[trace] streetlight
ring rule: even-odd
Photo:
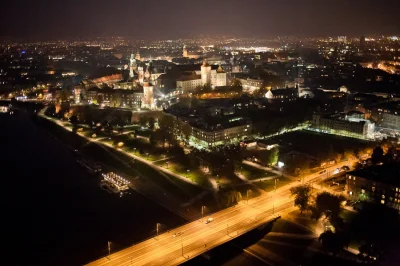
[[[190,171],[188,168],[187,171],[186,177],[188,177],[188,175]]]
[[[249,189],[247,189],[246,193],[247,203],[248,205],[248,200],[249,190],[251,193],[251,190]]]
[[[183,242],[183,241],[182,237],[184,233],[183,231],[180,235],[181,241],[181,246],[182,256],[184,257]]]
[[[203,205],[201,208],[202,217],[202,221],[203,223],[204,210],[205,206]]]
[[[110,257],[111,249],[111,243],[112,242],[108,241],[108,251]]]
[[[168,170],[169,167],[169,161],[166,161],[166,166]]]
[[[277,183],[277,179],[279,182],[279,179],[275,178],[274,181],[275,179],[274,191],[276,194]]]
[[[159,231],[160,223],[157,223],[156,226],[157,237],[158,237]]]
[[[278,181],[280,180],[276,178],[274,180],[275,182],[274,191],[276,195],[277,179]],[[275,197],[273,197],[273,215],[274,213],[274,207]]]
[[[134,153],[136,154],[136,148],[132,148],[134,149]]]

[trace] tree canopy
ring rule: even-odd
[[[294,202],[295,206],[299,207],[299,209],[301,213],[309,209],[309,205],[311,194],[311,190],[310,186],[306,185],[304,185],[300,186],[294,187],[290,189],[291,193],[291,194],[295,196],[295,200]]]

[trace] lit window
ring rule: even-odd
[[[349,179],[351,179],[351,176],[349,176]]]
[[[353,193],[351,190],[349,193],[350,197]]]
[[[385,200],[381,200],[381,204],[385,204]]]
[[[361,192],[363,195],[365,193],[365,189],[362,189]]]
[[[353,177],[353,180],[356,180],[356,177]]]
[[[382,199],[385,199],[385,195],[382,195]]]

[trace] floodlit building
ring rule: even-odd
[[[288,88],[286,89],[281,89],[269,90],[265,95],[266,98],[270,100],[292,101],[295,100],[298,98],[298,93],[297,89]]]
[[[149,81],[145,81],[143,85],[143,96],[142,107],[152,109],[155,107],[154,102],[154,91],[153,86]]]
[[[358,199],[374,201],[378,203],[383,204],[396,209],[400,209],[400,163],[392,163],[389,164],[374,166],[350,172],[346,176],[346,186],[345,188],[348,196],[354,199]]]
[[[211,70],[211,84],[213,87],[217,87],[226,86],[227,84],[227,75],[226,73],[220,65],[217,70]]]
[[[178,90],[182,91],[183,93],[187,92],[194,91],[197,87],[202,86],[202,82],[201,75],[198,75],[194,72],[189,74],[183,75],[178,79],[176,81],[176,85]]]
[[[240,78],[237,78],[241,83],[242,84],[243,92],[246,92],[251,94],[258,90],[262,88],[264,83],[262,79],[241,78]]]
[[[312,124],[313,129],[319,132],[338,135],[349,137],[364,139],[373,139],[373,135],[375,128],[375,124],[365,119],[356,118],[348,117],[342,114],[335,114],[333,115],[324,115],[326,116],[318,115],[313,115]]]
[[[211,67],[207,62],[205,59],[201,67],[201,75],[202,85],[210,84],[211,86]]]
[[[390,103],[385,103],[374,106],[371,111],[371,118],[375,120],[378,127],[389,129],[399,130],[400,132],[400,105],[396,102],[388,102]]]
[[[248,137],[252,134],[252,123],[250,120],[240,117],[231,118],[225,122],[213,125],[210,125],[199,123],[192,125],[192,137],[197,144],[202,146],[209,147],[213,147],[226,144],[237,143]]]

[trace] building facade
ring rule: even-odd
[[[252,79],[248,78],[246,79],[242,78],[238,78],[238,79],[241,83],[242,84],[243,92],[249,93],[251,94],[260,89],[263,87],[263,80],[259,79]]]
[[[364,139],[372,139],[375,128],[375,124],[370,122],[369,120],[361,119],[349,119],[341,114],[334,114],[336,115],[325,116],[317,115],[313,115],[312,124],[313,128],[320,132],[350,137]]]
[[[204,60],[203,65],[201,67],[201,75],[202,85],[210,84],[211,86],[211,66],[206,62],[208,61]]]
[[[250,135],[252,130],[252,124],[246,124],[242,125],[228,128],[219,129],[211,131],[205,130],[200,128],[192,127],[192,137],[198,141],[202,145],[210,147],[232,143],[236,143],[242,140],[246,137]]]
[[[177,89],[183,92],[183,93],[193,91],[198,87],[203,85],[202,82],[201,76],[194,73],[193,73],[189,75],[184,75],[179,78],[176,82]]]
[[[227,75],[221,66],[219,66],[217,70],[211,70],[211,85],[214,87],[226,86],[227,84]]]
[[[349,172],[346,176],[346,187],[345,185],[346,192],[350,198],[357,200],[364,200],[373,201],[377,203],[384,204],[396,209],[400,210],[400,175],[399,177],[400,168],[398,163],[394,164],[380,165]]]

